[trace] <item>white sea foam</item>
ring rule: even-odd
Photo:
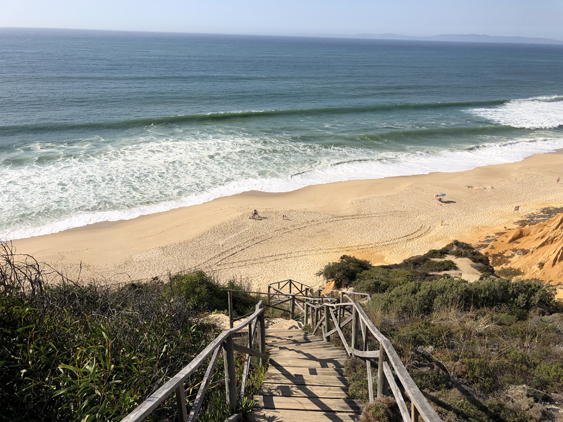
[[[500,124],[522,129],[552,129],[563,125],[563,96],[553,96],[551,97],[540,97],[525,99],[512,100],[498,107],[469,109],[467,112],[494,122]]]
[[[372,179],[394,176],[424,174],[436,171],[453,172],[487,165],[518,161],[532,154],[552,151],[563,147],[563,139],[529,139],[502,144],[492,143],[468,150],[436,150],[404,152],[390,152],[342,147],[331,147],[291,142],[281,139],[262,140],[250,137],[227,135],[219,137],[201,136],[184,139],[176,133],[171,137],[149,131],[146,139],[122,141],[121,146],[97,140],[97,148],[92,149],[91,141],[70,146],[50,145],[46,148],[28,149],[26,157],[36,150],[35,165],[0,165],[0,179],[4,181],[0,196],[0,239],[16,239],[52,233],[97,222],[124,220],[181,207],[204,203],[213,199],[252,190],[268,192],[287,192],[307,186],[349,180]]]

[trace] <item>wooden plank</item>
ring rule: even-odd
[[[306,359],[302,358],[286,359],[279,361],[275,358],[270,358],[270,365],[282,367],[286,365],[295,367],[318,368],[340,368],[344,367],[345,359]]]
[[[287,340],[279,339],[273,339],[269,338],[267,341],[268,347],[275,347],[297,345],[303,344],[305,345],[314,344],[319,345],[324,343],[323,341],[315,337],[316,338],[304,338],[300,340],[298,339],[285,339]]]
[[[248,420],[252,422],[280,422],[289,421],[300,422],[304,421],[309,422],[324,422],[328,421],[341,422],[355,422],[359,421],[360,417],[359,415],[352,413],[323,412],[319,411],[305,411],[283,410],[264,409],[262,410],[256,411],[248,415]]]
[[[321,375],[344,376],[344,368],[313,368],[301,367],[287,366],[281,367],[270,365],[267,372],[273,374],[280,373],[294,375]]]
[[[270,359],[275,359],[282,362],[286,359],[297,359],[302,358],[318,360],[338,360],[345,361],[347,357],[344,352],[320,352],[310,353],[304,352],[300,353],[296,352],[289,352],[285,351],[281,353],[270,353]]]
[[[262,359],[266,359],[268,358],[268,354],[264,353],[260,353],[259,351],[240,345],[233,343],[233,349],[236,351],[240,352],[254,356],[256,356]]]
[[[347,378],[342,376],[318,375],[295,375],[295,376],[280,374],[274,374],[266,373],[264,377],[263,383],[274,384],[312,385],[337,386],[348,386],[348,382]]]
[[[374,359],[379,358],[379,351],[364,351],[356,349],[351,350],[351,352],[355,357],[364,358]]]
[[[345,350],[332,346],[328,346],[323,342],[298,342],[291,344],[292,343],[278,344],[274,343],[269,345],[268,350],[273,351],[292,351],[290,350],[297,351],[303,350],[312,351],[316,350],[323,351],[340,351],[345,352]]]
[[[220,348],[217,348],[213,354],[203,379],[200,387],[197,394],[193,405],[189,415],[188,422],[195,421],[199,412],[205,396],[206,390],[211,380],[214,368],[216,364],[219,357]]]
[[[236,422],[241,421],[243,417],[242,413],[237,413],[226,419],[224,422]]]
[[[352,316],[349,316],[341,325],[340,323],[340,328],[342,328],[351,322],[352,322]],[[334,329],[328,332],[328,334],[333,334],[337,332],[337,328],[334,328]],[[338,327],[338,325],[335,326]]]
[[[258,394],[264,396],[269,396],[300,397],[336,398],[340,398],[344,399],[347,398],[347,388],[338,386],[324,386],[296,385],[274,384],[269,384],[265,383],[261,387]]]
[[[333,311],[332,312],[332,309],[330,310],[332,318],[335,320],[335,329],[338,333],[342,344],[345,347],[348,357],[351,353],[351,349],[348,345],[345,337],[339,326]]]
[[[255,396],[254,399],[259,407],[267,409],[309,410],[313,411],[334,412],[358,412],[361,410],[361,406],[359,402],[349,399],[323,399],[292,397],[269,396]]]
[[[403,397],[399,388],[395,381],[393,374],[389,365],[387,362],[384,362],[383,368],[388,384],[390,387],[397,403],[404,422],[411,422],[411,418]]]

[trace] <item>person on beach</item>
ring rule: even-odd
[[[256,209],[252,212],[252,213],[250,218],[255,219],[260,219],[260,217]]]
[[[560,177],[557,178],[557,183],[561,182],[560,181]]]

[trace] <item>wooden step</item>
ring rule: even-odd
[[[277,350],[304,350],[315,349],[322,350],[341,351],[345,353],[345,349],[340,349],[323,342],[301,342],[299,343],[282,343],[278,344],[276,343],[272,343],[268,344],[267,348],[272,351]]]
[[[361,411],[361,406],[359,402],[349,399],[329,399],[293,397],[273,396],[253,396],[258,407],[265,409],[272,409],[279,410],[283,409],[290,410],[303,410],[327,412],[349,412],[353,413]]]
[[[309,359],[301,357],[301,358],[287,358],[282,359],[270,357],[270,365],[279,367],[290,366],[295,367],[318,368],[340,368],[344,367],[345,359]]]
[[[323,422],[327,421],[344,422],[355,422],[359,421],[360,417],[359,415],[352,413],[323,412],[317,411],[306,411],[280,410],[265,409],[251,413],[248,417],[248,420],[254,422],[285,422],[289,421],[294,422],[300,422],[304,421],[309,422]]]
[[[321,375],[344,376],[344,368],[317,368],[297,367],[293,367],[289,366],[279,367],[271,365],[268,370],[268,373],[276,374],[277,373],[281,374],[298,375],[296,374],[305,375]]]
[[[328,360],[332,359],[337,360],[341,360],[345,361],[347,357],[345,353],[340,352],[336,351],[330,351],[317,350],[313,351],[270,351],[270,358],[279,360],[282,359],[285,361],[287,359],[305,359]]]
[[[275,384],[263,383],[258,393],[258,394],[264,396],[304,397],[333,398],[339,398],[343,399],[347,398],[348,387],[331,386],[321,385],[323,386],[301,385],[293,385]]]
[[[326,375],[328,376],[310,375],[300,375],[292,376],[272,373],[267,372],[264,377],[263,383],[276,384],[308,385],[341,386],[343,387],[348,386],[347,378],[340,376],[334,376]]]

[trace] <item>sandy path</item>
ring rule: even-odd
[[[343,254],[351,254],[378,263],[390,263],[443,246],[453,239],[472,242],[512,224],[522,215],[545,206],[560,205],[563,201],[563,183],[556,183],[557,177],[563,173],[563,154],[546,154],[531,157],[521,162],[480,168],[460,173],[445,173],[364,181],[355,181],[308,187],[291,193],[273,194],[250,193],[216,200],[209,203],[115,223],[105,223],[46,236],[15,241],[18,250],[32,255],[75,273],[78,263],[83,262],[83,275],[116,280],[141,279],[178,271],[199,268],[217,275],[224,280],[235,277],[247,280],[254,288],[262,288],[269,283],[289,278],[318,287],[322,280],[314,274],[327,263],[336,260]],[[249,219],[248,215],[254,207],[266,218],[260,221]],[[438,193],[446,193],[446,203],[439,206],[432,196]],[[520,215],[512,215],[515,205],[520,205]]]

